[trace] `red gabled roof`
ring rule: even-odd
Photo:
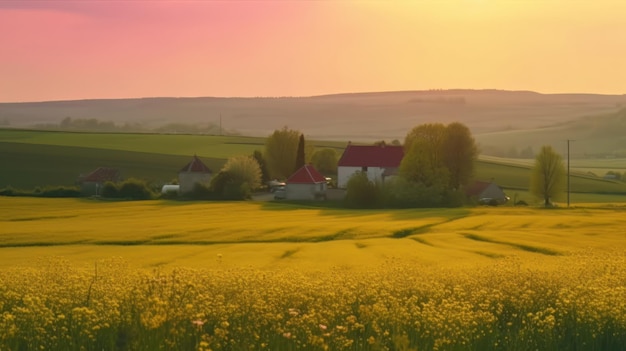
[[[404,151],[402,146],[388,145],[353,145],[349,144],[346,148],[342,156],[338,162],[338,166],[353,167],[387,167],[391,168],[395,167],[399,167],[404,155]]]
[[[105,167],[99,167],[81,179],[84,182],[95,182],[100,183],[108,181],[116,181],[119,177],[119,170],[117,169]]]
[[[194,154],[192,161],[190,162],[182,168],[179,172],[184,172],[205,173],[212,173],[212,171],[195,155]]]
[[[326,178],[321,174],[311,165],[307,164],[300,168],[287,179],[286,184],[312,184],[326,182]]]
[[[493,183],[480,181],[476,181],[469,185],[466,189],[466,194],[470,196],[478,196],[488,187]]]

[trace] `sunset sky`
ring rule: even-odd
[[[0,0],[0,102],[171,96],[304,96],[349,92],[461,88],[523,90],[553,93],[559,92],[626,94],[626,1],[527,0],[371,1],[330,0],[326,1],[138,1],[62,1]]]

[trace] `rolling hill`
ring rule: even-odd
[[[524,91],[477,90],[432,90],[325,95],[309,97],[251,98],[223,98],[209,97],[187,98],[157,98],[7,103],[0,103],[0,123],[10,127],[22,128],[48,124],[59,124],[64,118],[79,119],[94,119],[112,122],[118,125],[130,124],[153,130],[168,124],[177,123],[207,127],[221,125],[221,130],[248,136],[267,136],[274,130],[286,125],[304,132],[307,137],[320,140],[363,141],[403,139],[409,129],[419,124],[437,122],[445,123],[460,121],[469,127],[482,147],[483,152],[502,153],[513,147],[520,148],[539,145],[546,142],[561,143],[566,139],[573,139],[568,133],[583,125],[613,114],[626,104],[626,95],[562,94],[544,94]],[[598,142],[593,152],[610,152],[615,145]]]

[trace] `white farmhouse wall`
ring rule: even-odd
[[[326,193],[327,186],[326,183],[313,183],[307,184],[291,183],[286,184],[286,199],[291,200],[316,200],[316,193],[321,195]]]
[[[193,191],[195,186],[197,183],[204,184],[209,184],[211,179],[211,173],[187,172],[181,172],[178,177],[180,188],[180,194],[188,193]]]
[[[338,188],[346,189],[347,183],[351,176],[358,171],[362,171],[362,167],[351,167],[340,166],[338,169],[338,180],[337,184]],[[369,180],[375,182],[383,182],[383,174],[386,168],[376,167],[368,167],[366,172]]]

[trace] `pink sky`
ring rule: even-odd
[[[0,102],[169,96],[301,96],[347,92],[460,88],[530,90],[548,93],[559,92],[626,94],[626,2],[609,0],[581,1],[564,0],[510,1],[503,0],[381,1],[106,1],[0,0]]]

